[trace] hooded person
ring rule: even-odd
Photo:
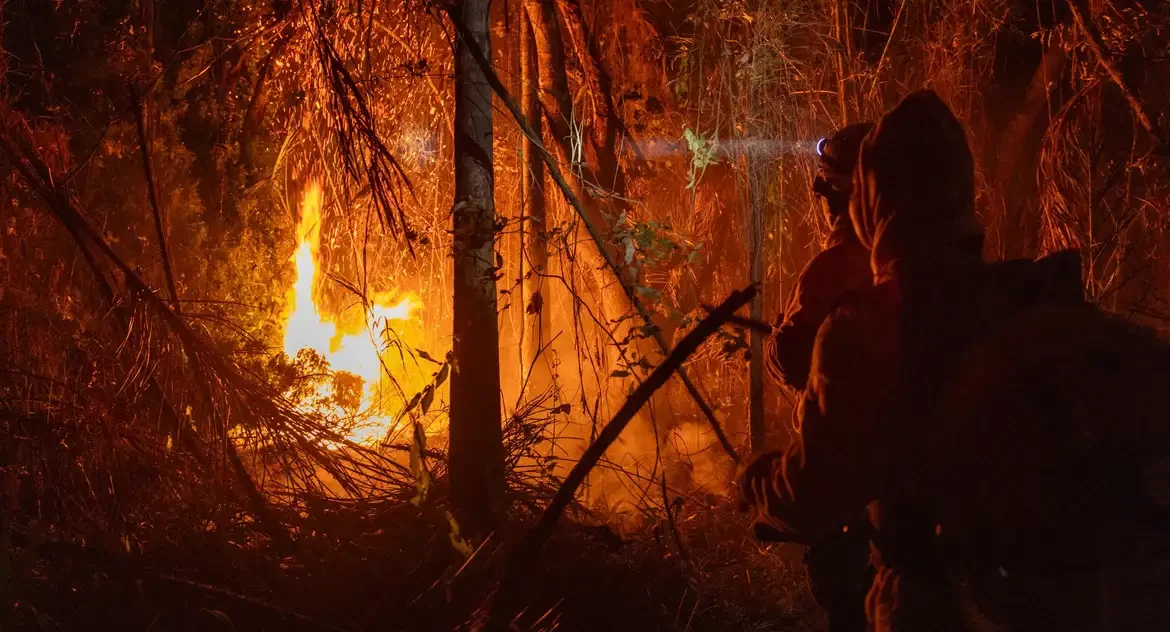
[[[983,232],[974,209],[974,164],[963,127],[933,91],[912,93],[885,116],[863,142],[855,172],[850,217],[860,243],[869,250],[873,286],[855,292],[821,324],[815,341],[808,383],[797,407],[798,439],[783,452],[763,455],[745,469],[740,490],[756,512],[756,533],[763,539],[813,542],[825,533],[841,530],[856,514],[868,508],[872,560],[877,570],[865,607],[872,630],[947,630],[967,629],[935,531],[948,441],[935,421],[942,391],[954,379],[964,353],[981,334],[987,314],[1011,313],[1049,293],[1057,296],[1078,295],[1079,273],[1063,286],[1045,289],[1045,273],[1070,269],[1066,255],[1044,263],[1012,262],[1010,273],[982,261]],[[1001,293],[996,284],[1018,277],[1024,287]]]
[[[766,366],[771,377],[780,385],[798,393],[805,388],[816,334],[821,324],[853,291],[872,285],[869,250],[858,241],[849,213],[853,174],[862,142],[874,125],[867,122],[845,126],[818,142],[818,170],[812,188],[830,231],[825,249],[815,256],[800,274],[775,333],[769,338],[766,353]],[[865,597],[873,578],[866,533],[855,527],[826,533],[808,547],[804,559],[813,596],[826,613],[829,632],[863,632],[866,628]]]
[[[979,226],[973,210],[973,167],[960,125],[933,94],[917,93],[889,114],[861,150],[851,214],[861,242],[871,247],[876,299],[886,311],[853,321],[874,338],[896,342],[883,348],[888,379],[869,380],[869,389],[877,387],[874,444],[878,467],[859,475],[878,477],[870,513],[881,566],[868,605],[876,629],[1058,630],[1170,630],[1170,388],[1170,346],[1152,333],[1083,302],[1077,252],[1059,252],[1039,261],[978,262]],[[833,376],[817,385],[818,413],[826,410],[834,390],[845,388],[829,332],[824,331],[821,376]],[[836,324],[850,336],[848,314]],[[833,416],[813,415],[809,420],[832,423]],[[789,483],[800,478],[799,469],[784,474]]]
[[[1060,253],[1039,262],[981,263],[981,234],[974,216],[972,164],[962,128],[937,96],[926,92],[912,94],[882,120],[862,147],[850,213],[862,243],[870,246],[875,285],[833,313],[818,332],[808,386],[797,411],[802,436],[788,451],[761,456],[747,468],[741,482],[743,494],[756,508],[757,534],[765,538],[805,541],[846,521],[861,506],[868,506],[876,574],[866,605],[873,630],[1170,630],[1170,568],[1166,535],[1170,528],[1170,440],[1165,412],[1170,406],[1170,349],[1156,337],[1082,303],[1076,253]]]
[[[855,292],[820,325],[814,345],[808,383],[797,406],[798,439],[783,452],[762,455],[747,467],[741,481],[742,493],[756,511],[756,532],[760,538],[813,543],[826,532],[839,531],[868,506],[876,575],[866,604],[870,625],[876,630],[961,630],[961,614],[949,593],[945,570],[933,543],[932,453],[927,417],[914,404],[939,392],[947,363],[953,363],[965,342],[962,306],[974,304],[967,292],[982,266],[982,231],[975,216],[973,162],[963,128],[933,91],[910,94],[879,122],[863,143],[854,179],[850,218],[861,244],[868,249],[873,286]]]
[[[871,122],[848,125],[818,142],[818,170],[812,188],[829,231],[826,247],[809,262],[799,276],[781,317],[781,322],[767,342],[766,367],[770,375],[777,383],[794,391],[804,390],[806,384],[816,332],[824,320],[853,290],[873,284],[869,264],[870,252],[857,238],[849,214],[853,174],[862,141],[873,127]]]

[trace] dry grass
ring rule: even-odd
[[[203,233],[229,232],[230,215],[189,200],[203,176],[179,149],[159,169],[160,198],[170,218],[179,281],[186,308],[181,317],[148,291],[163,279],[151,230],[134,231],[135,219],[150,217],[141,183],[101,182],[119,172],[139,173],[136,154],[122,151],[128,125],[114,117],[94,148],[62,109],[22,113],[8,83],[2,133],[36,148],[43,166],[4,184],[13,214],[4,216],[0,308],[0,563],[0,592],[19,596],[0,627],[205,629],[226,624],[263,629],[289,626],[291,613],[347,629],[443,629],[466,624],[492,590],[500,561],[488,554],[469,568],[447,538],[441,445],[428,456],[436,482],[420,507],[405,444],[386,451],[324,449],[324,440],[337,441],[335,421],[307,415],[281,396],[267,370],[273,309],[237,300],[283,286],[301,186],[319,177],[327,192],[322,266],[336,280],[320,293],[324,308],[337,312],[360,296],[397,288],[420,296],[432,356],[449,346],[450,26],[413,3],[337,2],[333,13],[294,10],[283,23],[232,36],[244,69],[258,66],[287,25],[289,40],[270,76],[270,110],[255,133],[268,157],[263,177],[236,201],[249,239],[220,245]],[[622,226],[645,237],[630,250],[668,335],[686,331],[685,318],[747,280],[743,156],[735,153],[698,172],[680,140],[685,130],[730,141],[753,135],[788,143],[770,166],[766,288],[770,317],[825,233],[807,192],[813,165],[808,142],[846,121],[876,117],[909,90],[930,86],[966,121],[979,162],[980,200],[994,253],[1029,255],[1064,247],[1084,248],[1089,291],[1100,303],[1161,327],[1169,316],[1166,163],[1068,24],[1043,24],[1033,41],[1006,0],[871,3],[821,0],[696,3],[688,17],[626,0],[586,4],[585,14],[614,83],[617,107],[633,137],[620,140],[630,208]],[[723,497],[727,471],[681,387],[665,390],[595,477],[571,523],[554,538],[528,623],[531,628],[682,630],[801,629],[816,624],[795,551],[761,549]],[[521,361],[505,356],[506,435],[518,525],[544,507],[563,471],[643,369],[614,373],[658,361],[626,336],[633,315],[606,315],[607,278],[587,266],[589,244],[574,215],[557,203],[550,213],[551,261],[543,301],[552,314],[551,377],[539,396],[520,392]],[[1165,8],[1098,2],[1104,41],[1135,77],[1150,111],[1166,111]],[[997,166],[1018,96],[1000,85],[1004,50],[1065,53],[1068,65],[1042,85],[1034,152],[1017,155],[1019,189],[1009,188]],[[497,207],[501,209],[502,337],[508,350],[520,331],[517,133],[504,116],[497,116]],[[734,437],[742,439],[747,370],[733,340],[705,345],[688,364]],[[175,95],[156,95],[158,143],[183,144],[173,127],[187,90],[210,82],[220,60],[208,46],[173,64]],[[279,556],[232,463],[237,449],[280,528],[298,537],[288,556]],[[184,248],[213,254],[236,275],[191,266]],[[213,168],[226,183],[238,163],[231,135]],[[516,80],[510,47],[498,45],[494,61],[506,83]],[[591,99],[573,62],[568,77],[581,112]],[[204,457],[177,438],[177,427],[198,434]],[[6,58],[9,72],[35,75],[18,60]],[[594,527],[612,520],[623,542]],[[216,288],[225,277],[250,288]]]

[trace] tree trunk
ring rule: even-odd
[[[449,474],[451,499],[467,532],[475,536],[489,532],[503,509],[505,489],[501,418],[497,308],[492,123],[492,91],[465,39],[459,36],[455,44],[455,114],[454,131],[455,191],[453,213],[453,349],[456,365],[450,380]],[[489,13],[491,0],[462,0],[452,17],[463,22],[476,47],[490,58]]]
[[[753,153],[749,158],[749,173],[750,195],[749,230],[750,282],[755,287],[762,288],[764,271],[763,260],[763,227],[766,166],[764,158]],[[750,362],[749,367],[750,389],[750,406],[749,421],[752,450],[764,449],[766,434],[764,395],[764,365],[763,334],[753,328],[750,332]],[[751,318],[758,322],[764,322],[762,291],[757,291],[751,302]]]
[[[570,169],[574,177],[566,178],[574,194],[583,204],[588,221],[602,231],[606,241],[605,248],[614,260],[618,260],[617,250],[611,239],[612,223],[605,218],[600,209],[603,192],[592,189],[587,185],[603,185],[584,155],[585,139],[570,126],[571,121],[579,124],[573,111],[565,70],[566,66],[562,39],[553,0],[524,0],[535,43],[537,74],[539,81],[539,101],[549,125],[548,137],[560,163]],[[636,281],[636,275],[628,268],[622,268],[623,280],[631,284]]]
[[[1039,190],[1037,172],[1041,150],[1049,122],[1050,95],[1055,86],[1059,86],[1068,60],[1063,43],[1056,39],[1047,48],[1032,77],[1022,101],[1013,104],[1015,113],[1001,134],[1000,141],[990,148],[993,162],[988,170],[1002,186],[1004,204],[1003,220],[1006,224],[1000,242],[999,258],[1027,256],[1037,252],[1040,229],[1037,214],[1029,211],[1038,207]]]
[[[835,0],[833,7],[833,28],[832,33],[838,44],[834,51],[834,57],[836,73],[840,126],[848,125],[850,117],[848,87],[848,68],[851,63],[852,43],[848,11],[842,0]]]
[[[750,283],[757,288],[751,302],[751,318],[758,322],[763,321],[763,297],[762,288],[764,272],[763,261],[764,207],[766,189],[767,159],[755,145],[748,143],[748,196],[749,200],[748,235],[750,266]],[[749,373],[749,422],[751,446],[753,451],[761,450],[765,447],[766,433],[764,398],[764,367],[763,334],[753,328],[749,335],[750,352]],[[749,121],[759,120],[759,100],[758,87],[762,82],[757,79],[761,70],[757,65],[753,51],[752,81],[749,86]],[[753,124],[755,138],[764,137],[763,130]]]
[[[544,165],[539,153],[540,149],[526,136],[522,143],[521,185],[523,226],[523,252],[521,265],[526,267],[523,283],[526,312],[523,342],[524,378],[530,379],[529,374],[535,371],[544,338],[550,330],[549,312],[543,308],[542,275],[547,273],[548,256],[546,206],[544,187]],[[520,21],[521,102],[524,115],[543,144],[539,94],[539,82],[534,41],[529,20],[525,14]]]
[[[605,320],[621,320],[627,328],[634,322],[620,318],[631,310],[634,300],[620,287],[614,287],[607,272],[607,259],[618,263],[621,286],[633,288],[639,282],[639,271],[636,265],[623,265],[613,235],[613,222],[606,216],[616,217],[626,205],[617,197],[610,196],[602,179],[594,168],[596,161],[591,162],[592,144],[584,135],[580,120],[573,108],[566,73],[564,45],[554,0],[524,0],[534,38],[540,104],[548,126],[548,138],[559,162],[572,172],[566,180],[572,192],[582,204],[586,221],[598,230],[601,239],[596,254],[586,249],[583,267],[597,293],[602,299],[598,306]],[[606,346],[605,364],[617,368],[620,350],[615,346]],[[621,340],[625,332],[615,330],[614,335]]]
[[[618,129],[621,125],[614,110],[611,78],[603,65],[595,41],[590,35],[586,27],[580,0],[556,0],[563,22],[567,29],[590,96],[593,114],[589,134],[596,174],[602,187],[621,193],[626,187],[615,145]]]

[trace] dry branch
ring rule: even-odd
[[[49,208],[54,217],[72,234],[79,248],[89,256],[89,244],[96,246],[122,273],[125,280],[135,293],[155,302],[159,313],[180,338],[192,359],[199,354],[191,346],[199,347],[196,336],[166,302],[158,298],[148,284],[113,251],[88,223],[67,197],[52,185],[47,168],[37,158],[33,152],[18,141],[18,149],[4,141],[2,149],[27,183]],[[230,442],[226,442],[229,462],[257,520],[281,550],[290,550],[291,541],[287,533],[272,513],[265,499],[244,467]],[[172,431],[181,438],[192,433],[181,433],[181,423],[171,410],[175,427]],[[166,409],[170,408],[159,386],[152,381],[151,391],[156,390]],[[95,264],[94,269],[106,291],[112,293],[104,277]],[[194,437],[188,437],[192,448],[198,456],[198,447]],[[107,297],[113,302],[112,295]]]
[[[751,301],[757,292],[755,286],[734,292],[684,337],[662,363],[638,386],[573,467],[535,527],[527,536],[509,562],[509,572],[500,589],[499,600],[493,610],[489,627],[495,629],[515,616],[518,595],[517,590],[523,572],[531,569],[559,519],[590,472],[641,408],[649,401],[654,392],[666,383],[673,373],[680,370],[687,358],[724,324],[733,318],[736,311]]]
[[[507,90],[480,49],[473,45],[468,47],[497,95],[504,103],[525,135],[538,149],[553,179],[584,224],[592,240],[629,300],[645,323],[652,329],[654,339],[664,354],[669,349],[661,333],[653,323],[652,316],[639,299],[634,289],[625,279],[618,264],[612,255],[598,227],[591,220],[582,202],[573,191],[550,152],[541,144],[539,136],[524,116],[520,107]],[[677,374],[689,393],[708,421],[725,452],[738,464],[741,460],[737,452],[731,444],[713,412],[683,368],[679,367]],[[452,14],[452,22],[462,38],[467,36],[467,28]]]
[[[1123,94],[1140,125],[1152,136],[1162,152],[1170,152],[1170,141],[1157,121],[1152,118],[1132,87],[1128,83],[1121,71],[1113,61],[1100,34],[1083,4],[1083,0],[1068,0],[1068,4],[1078,27],[1084,34],[1089,45],[1101,65]]]
[[[709,337],[715,333],[723,324],[731,319],[739,308],[751,301],[757,292],[754,286],[732,293],[721,305],[713,310],[693,329],[685,336],[661,364],[637,387],[614,417],[599,434],[570,472],[536,527],[530,538],[529,544],[539,549],[547,539],[561,514],[575,495],[578,488],[590,471],[642,406],[648,401],[655,391],[667,382],[672,374],[681,368],[686,359]]]
[[[404,168],[379,135],[375,112],[370,105],[369,99],[347,66],[345,60],[326,32],[326,21],[314,3],[305,3],[311,26],[315,52],[323,77],[327,94],[325,110],[330,119],[330,129],[334,134],[347,183],[359,183],[367,186],[374,206],[392,235],[401,236],[409,252],[414,255],[413,242],[416,236],[407,219],[400,188],[413,197],[416,193]]]
[[[157,195],[144,119],[144,105],[131,87],[129,93],[132,109],[139,138],[139,143],[149,201],[153,216],[165,276],[171,300],[172,307],[177,313],[179,310],[179,299],[165,233],[160,206]]]

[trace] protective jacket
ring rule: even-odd
[[[862,244],[870,247],[875,286],[858,292],[824,322],[817,335],[808,385],[798,409],[799,440],[782,453],[764,455],[749,466],[742,480],[743,493],[756,508],[758,535],[806,542],[847,522],[861,507],[869,507],[877,573],[866,607],[874,630],[1170,630],[1170,565],[1163,553],[1170,482],[1165,415],[1170,406],[1170,352],[1156,338],[1080,303],[1079,258],[1064,252],[1041,262],[982,263],[980,234],[973,210],[973,168],[962,128],[933,93],[915,93],[887,115],[864,146],[855,179],[852,218]]]
[[[796,391],[803,390],[806,386],[816,333],[825,319],[837,308],[852,291],[872,284],[872,275],[869,264],[870,254],[857,238],[849,218],[843,217],[836,222],[830,235],[826,248],[812,259],[798,278],[783,314],[783,319],[773,336],[767,340],[766,367],[771,377],[780,384]]]

